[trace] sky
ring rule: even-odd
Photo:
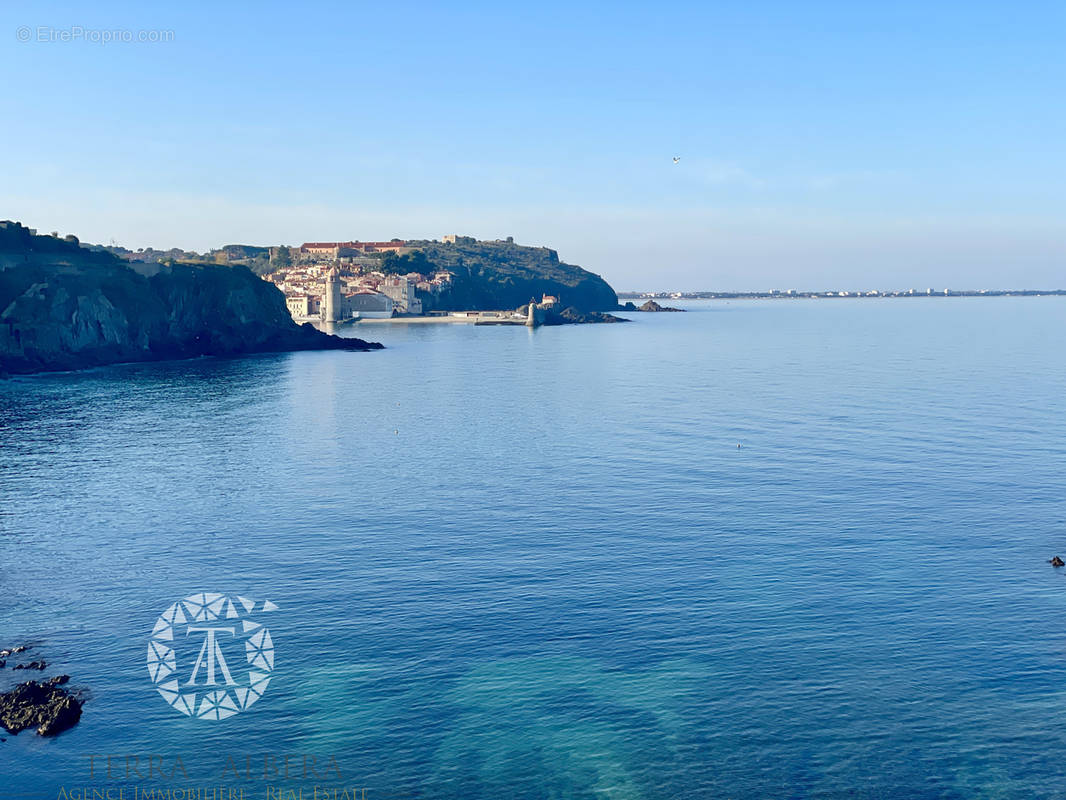
[[[0,103],[0,217],[93,242],[201,250],[236,242],[263,245],[321,240],[435,238],[451,233],[553,247],[562,259],[601,274],[618,290],[988,288],[1066,288],[1066,4],[1059,2],[741,2],[335,3],[15,3],[5,0],[0,25],[0,73],[6,77]]]

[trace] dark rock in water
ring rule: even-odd
[[[576,324],[583,324],[627,322],[630,321],[607,313],[594,311],[585,312],[573,307],[569,307],[561,311],[552,308],[536,305],[536,325],[553,326]],[[525,304],[516,308],[515,313],[524,320],[528,315],[529,304]],[[522,324],[524,323],[509,321],[502,324]],[[477,324],[486,324],[479,321]]]
[[[2,668],[6,666],[6,660],[4,660],[0,659],[0,668]]]
[[[653,300],[649,300],[635,310],[643,312],[683,312],[683,309],[662,306]]]
[[[56,686],[66,684],[70,680],[70,676],[65,674],[50,678],[46,683],[49,685]]]
[[[0,650],[0,658],[6,658],[11,655],[16,654],[23,652],[28,649],[28,646],[22,645],[24,646],[18,646],[11,649],[6,649]]]
[[[1054,567],[1061,567],[1066,566],[1066,562],[1064,562],[1059,556],[1055,556],[1048,562]]]
[[[37,729],[38,736],[53,736],[74,726],[80,719],[82,707],[81,701],[68,693],[48,710],[48,717],[41,722]],[[59,688],[52,691],[64,691]]]
[[[17,686],[9,692],[0,695],[0,726],[14,735],[27,728],[35,728],[40,736],[55,735],[71,727],[79,721],[82,709],[82,702],[66,690],[50,684],[28,681]]]
[[[545,326],[559,325],[628,322],[628,320],[603,312],[590,311],[585,313],[571,306],[562,311],[547,310],[543,322]]]
[[[18,664],[12,669],[17,670],[27,669],[28,670],[38,670],[42,671],[46,668],[47,664],[44,660],[39,661],[32,661],[27,664]]]
[[[631,301],[627,301],[626,303],[620,306],[618,310],[628,312],[633,312],[638,310],[634,303]]]

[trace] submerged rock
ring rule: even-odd
[[[1066,562],[1064,562],[1059,556],[1055,556],[1048,562],[1054,567],[1061,567],[1066,566]]]
[[[38,661],[32,661],[26,664],[18,664],[12,669],[17,670],[21,670],[25,669],[30,670],[36,670],[43,671],[46,667],[48,663],[43,660]]]
[[[38,735],[49,736],[55,735],[73,726],[79,721],[82,710],[82,702],[72,694],[54,683],[59,678],[54,678],[47,682],[30,681],[20,684],[10,691],[0,695],[0,726],[14,735],[27,728],[36,728]]]

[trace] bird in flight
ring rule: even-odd
[[[675,164],[679,163],[680,159],[681,158],[676,156],[674,157],[673,158],[673,163]]]

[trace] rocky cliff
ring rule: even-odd
[[[73,241],[35,235],[15,223],[0,223],[0,374],[75,369],[111,363],[218,355],[226,356],[260,352],[324,349],[368,350],[381,348],[381,344],[329,336],[308,325],[298,326],[289,315],[281,292],[242,267],[205,264],[127,265],[106,253],[90,253]]]
[[[404,257],[387,257],[384,262],[387,270],[400,273],[447,270],[455,274],[451,287],[440,294],[419,292],[426,310],[468,310],[513,308],[546,294],[559,298],[561,305],[583,312],[610,311],[618,307],[617,295],[608,283],[599,276],[580,267],[560,261],[556,251],[545,247],[526,247],[507,241],[470,241],[455,244],[426,241],[408,242],[416,251]]]

